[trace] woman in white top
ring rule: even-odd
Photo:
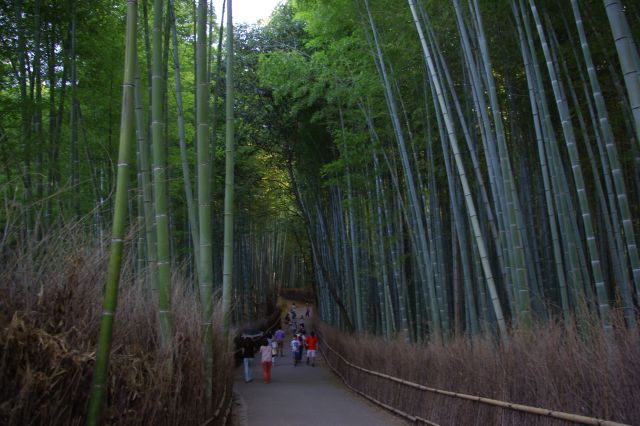
[[[263,372],[263,377],[264,383],[269,384],[271,376],[272,360],[272,349],[267,339],[263,339],[261,343],[260,349],[262,370]]]

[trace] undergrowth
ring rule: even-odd
[[[2,262],[0,266],[0,425],[78,425],[84,423],[93,369],[108,255],[104,245],[94,243],[73,225],[63,227],[36,242],[0,247]],[[223,398],[229,399],[232,380],[232,355],[214,349],[214,384],[213,395],[208,408],[205,396],[204,365],[200,334],[200,307],[190,285],[176,271],[172,278],[173,293],[172,298],[173,336],[171,348],[167,353],[159,349],[157,309],[154,292],[150,289],[144,272],[132,273],[132,244],[128,244],[120,284],[119,301],[114,328],[104,420],[106,424],[129,425],[198,425],[208,421]],[[222,328],[214,324],[214,348],[223,347],[218,331]],[[220,308],[216,307],[215,323],[220,324]]]
[[[640,424],[640,348],[636,331],[630,331],[620,326],[608,337],[594,321],[579,327],[554,323],[538,325],[528,331],[512,331],[508,341],[499,343],[492,337],[457,337],[444,342],[412,344],[400,338],[389,342],[377,337],[345,334],[321,324],[322,337],[339,353],[355,365],[433,388],[632,424]],[[349,368],[329,351],[324,351],[329,356],[328,360],[353,387],[393,407],[442,425],[543,425],[568,423],[544,417],[512,411],[414,389]]]

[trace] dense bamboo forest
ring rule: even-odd
[[[597,358],[614,371],[628,370],[631,387],[639,383],[638,312],[640,305],[640,213],[640,4],[630,0],[447,0],[283,0],[268,20],[252,25],[234,23],[233,6],[249,0],[226,0],[219,11],[208,0],[16,0],[0,3],[0,313],[2,360],[0,423],[141,424],[143,417],[159,424],[203,424],[230,397],[233,334],[237,328],[262,320],[277,310],[277,295],[292,289],[312,293],[319,319],[334,331],[445,350],[485,339],[502,352],[516,335],[542,339],[559,329],[576,342],[603,339]],[[615,414],[630,422],[640,416],[622,409]],[[159,394],[165,408],[144,398]],[[39,404],[29,394],[48,398],[51,404]]]

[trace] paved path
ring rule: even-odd
[[[339,378],[331,371],[320,354],[316,360],[316,367],[305,365],[306,358],[294,368],[290,351],[283,358],[277,358],[274,365],[270,384],[263,384],[259,353],[253,360],[252,382],[244,383],[242,366],[236,369],[235,374],[234,388],[237,398],[237,403],[234,407],[236,425],[243,426],[379,426],[389,425],[396,426],[409,424],[402,419],[375,405],[346,388]],[[290,340],[290,333],[285,340],[285,351]]]

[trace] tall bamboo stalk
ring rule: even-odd
[[[197,17],[196,82],[197,87],[196,100],[198,182],[198,192],[199,242],[200,246],[197,254],[199,258],[199,280],[205,360],[205,379],[207,383],[207,393],[210,397],[212,392],[213,356],[212,311],[212,282],[213,278],[212,261],[211,206],[210,176],[209,131],[208,113],[209,99],[209,81],[207,69],[207,33],[206,29],[207,17],[207,0],[199,0]]]
[[[181,72],[179,57],[174,0],[169,0],[168,5],[168,11],[170,22],[174,72],[175,94],[178,125],[178,135],[183,176],[185,196],[187,203],[187,212],[189,228],[193,246],[194,252],[198,254],[199,240],[197,216],[197,211],[194,205],[193,193],[191,183],[186,143],[183,110]],[[195,259],[196,269],[198,270],[199,259],[196,254]]]
[[[77,115],[77,78],[76,45],[76,36],[77,10],[76,0],[70,0],[70,11],[71,15],[70,30],[70,70],[71,92],[70,121],[70,136],[71,158],[71,179],[74,214],[78,217],[80,216],[80,174]]]
[[[163,97],[164,86],[162,56],[163,18],[163,0],[155,0],[153,10],[152,59],[152,121],[151,126],[153,146],[153,169],[158,261],[157,263],[159,290],[158,300],[159,304],[160,333],[161,343],[164,348],[168,348],[171,337],[171,317],[170,313],[171,299],[170,252],[166,170],[166,150],[164,134]]]
[[[223,319],[223,335],[226,340],[229,332],[231,319],[231,299],[233,280],[233,231],[234,203],[234,158],[235,154],[234,137],[234,118],[233,103],[234,99],[233,86],[233,31],[232,0],[227,0],[227,10],[226,69],[226,133],[225,156],[225,188],[224,211],[224,243],[223,266],[223,295],[222,299]]]
[[[138,166],[141,188],[143,199],[144,223],[144,228],[146,248],[148,273],[151,289],[156,292],[158,291],[157,269],[157,235],[154,228],[154,209],[153,202],[152,185],[150,173],[150,155],[143,108],[139,65],[136,57],[135,92],[135,107],[136,121],[137,143],[138,150],[140,154]]]
[[[134,79],[136,59],[137,0],[127,0],[127,16],[125,57],[119,154],[112,236],[112,242],[99,335],[95,366],[88,409],[87,420],[87,425],[98,425],[101,421],[103,403],[106,392],[106,382],[113,326],[117,303],[117,296],[121,266],[127,210],[128,187],[132,139],[134,138]]]

